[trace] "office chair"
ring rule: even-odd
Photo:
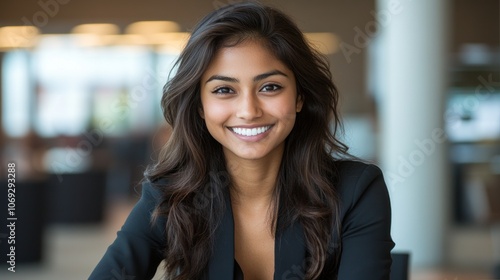
[[[402,252],[398,253],[391,253],[392,259],[392,263],[390,277],[391,280],[408,280],[409,278],[409,253],[405,253]]]

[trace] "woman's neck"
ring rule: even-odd
[[[264,158],[254,160],[250,160],[233,157],[226,154],[226,158],[227,168],[232,180],[231,194],[232,202],[242,206],[247,205],[252,205],[252,207],[268,207],[271,205],[283,154],[283,149],[276,149],[278,150]]]

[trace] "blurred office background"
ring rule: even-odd
[[[1,279],[83,279],[87,277],[110,243],[138,197],[143,170],[153,159],[169,133],[162,116],[159,101],[173,63],[195,23],[208,12],[234,0],[151,0],[143,1],[121,0],[51,0],[29,1],[1,0],[0,5],[0,132],[2,177],[5,183],[8,162],[16,162],[17,182],[16,273],[7,272],[6,260],[8,231],[0,227]],[[393,203],[393,236],[397,245],[394,251],[410,253],[412,279],[500,279],[500,91],[500,0],[399,0],[334,1],[270,0],[262,2],[279,7],[294,18],[313,44],[329,58],[334,79],[340,90],[346,140],[354,154],[382,166]],[[2,187],[2,220],[6,221],[7,191],[4,182]],[[125,276],[117,271],[115,279]]]

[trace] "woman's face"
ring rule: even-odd
[[[213,60],[203,75],[201,81],[201,98],[202,106],[200,114],[205,121],[209,132],[223,147],[225,155],[228,160],[237,158],[251,160],[281,157],[284,146],[284,141],[294,126],[296,114],[302,108],[302,103],[297,97],[294,73],[281,62],[259,41],[248,39],[235,46],[221,48],[216,54]]]

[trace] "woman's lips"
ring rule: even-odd
[[[236,136],[240,139],[246,141],[251,141],[253,142],[258,141],[264,138],[269,132],[273,126],[274,125],[262,125],[264,126],[242,127],[237,127],[239,126],[232,127],[228,127],[229,130]]]
[[[250,128],[240,127],[231,127],[230,129],[235,133],[242,136],[256,136],[260,134],[264,133],[270,129],[271,127],[271,125],[266,125],[268,126],[262,126]]]

